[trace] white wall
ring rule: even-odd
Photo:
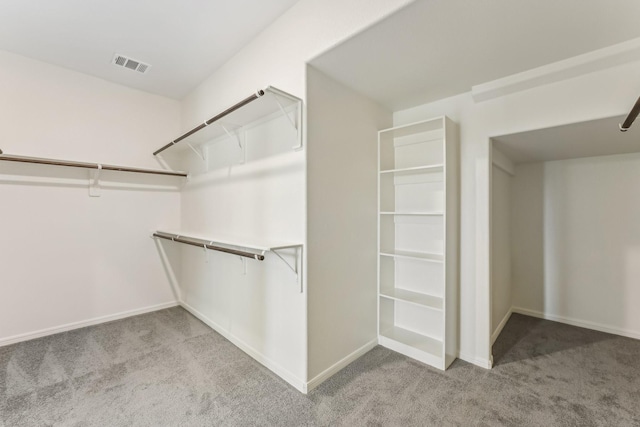
[[[512,242],[513,306],[539,310],[544,308],[544,197],[544,174],[543,163],[518,164],[513,180],[512,195],[512,203],[513,233]]]
[[[377,131],[391,126],[393,114],[310,66],[307,73],[308,131],[307,197],[308,201],[308,265],[309,297],[308,315],[309,347],[309,378],[313,379],[329,367],[362,348],[377,342],[377,167]]]
[[[234,57],[214,73],[191,93],[183,102],[183,128],[190,128],[252,93],[257,89],[268,85],[272,85],[304,99],[306,63],[318,55],[375,23],[414,0],[301,0],[251,42]]]
[[[306,62],[329,48],[410,2],[410,0],[341,1],[335,0],[302,0],[294,6],[191,93],[183,102],[183,130],[188,129],[239,101],[259,88],[271,85],[306,100]],[[235,312],[248,312],[230,317],[222,301],[216,302],[217,291],[212,283],[224,283],[222,290],[239,281],[233,275],[214,271],[215,265],[222,269],[233,268],[218,262],[203,267],[202,260],[185,254],[181,287],[194,296],[188,299],[202,315],[230,331],[228,336],[247,349],[257,358],[299,389],[306,390],[308,381],[307,312],[308,289],[323,284],[305,279],[303,295],[298,293],[280,262],[271,256],[258,266],[251,266],[250,272],[240,283],[248,290],[233,293]],[[303,150],[287,151],[260,162],[249,162],[241,168],[235,168],[229,180],[222,174],[190,186],[183,196],[182,211],[182,228],[213,236],[217,233],[249,235],[307,243],[307,163],[315,160],[307,154],[306,146],[315,143],[305,138]],[[314,372],[324,371],[334,358],[333,353],[314,365]],[[249,319],[251,309],[257,309],[259,303],[263,307],[256,318]],[[304,277],[307,272],[305,251]],[[229,326],[232,321],[234,326],[241,322],[243,327]],[[245,178],[233,177],[237,173]]]
[[[496,338],[504,324],[505,317],[510,314],[512,306],[512,270],[511,243],[512,233],[511,220],[512,198],[512,178],[510,174],[498,167],[494,163],[492,173],[492,184],[491,197],[492,201],[491,214],[491,274],[492,310],[491,314],[492,342]]]
[[[460,124],[461,136],[461,301],[460,352],[463,359],[487,367],[491,365],[489,284],[490,242],[489,229],[489,199],[483,195],[489,195],[489,137],[612,116],[626,114],[631,103],[630,94],[640,93],[640,82],[636,77],[640,71],[640,62],[624,65],[541,86],[487,101],[475,103],[469,93],[394,113],[394,124],[399,125],[445,114]],[[487,171],[482,171],[476,176],[476,167],[485,167]]]
[[[76,324],[162,306],[176,302],[150,233],[157,228],[177,225],[179,218],[180,194],[177,180],[104,171],[102,197],[88,197],[88,171],[46,166],[22,165],[0,162],[0,232],[2,236],[0,247],[0,344],[6,344]],[[0,52],[0,124],[3,136],[1,147],[6,154],[24,155],[159,168],[150,153],[179,129],[180,107],[178,102],[127,88],[85,75],[24,58],[7,52]]]
[[[523,278],[530,273],[538,280],[516,283],[516,310],[531,314],[629,336],[640,338],[640,314],[636,304],[640,299],[640,225],[637,219],[640,213],[640,154],[628,154],[548,162],[524,167],[525,172],[514,188],[523,195],[515,206],[519,224],[539,236],[533,243],[525,239],[532,236],[519,235],[514,245],[523,246],[521,253],[540,260],[539,245],[543,243],[542,265],[518,264],[517,278]],[[529,218],[528,210],[534,210],[538,218],[542,213],[543,223],[537,218]],[[533,189],[533,194],[528,200],[523,196]],[[539,197],[539,188],[543,188],[543,199]]]

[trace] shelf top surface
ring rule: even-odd
[[[393,174],[397,175],[404,174],[411,174],[415,173],[415,174],[427,172],[441,172],[444,168],[444,164],[432,164],[434,165],[429,165],[413,167],[408,168],[390,169],[381,170],[379,174]]]
[[[269,251],[303,246],[303,244],[301,243],[281,241],[273,241],[266,239],[241,236],[216,235],[214,239],[212,236],[203,236],[193,232],[183,231],[178,232],[174,231],[158,230],[158,232],[176,235],[188,238],[198,239],[214,245],[217,244],[228,246],[238,247],[261,251]]]
[[[440,211],[424,212],[413,212],[393,211],[381,211],[380,214],[383,215],[391,215],[404,216],[402,215],[411,216],[443,216],[444,212]]]
[[[380,335],[390,339],[415,348],[438,357],[442,357],[443,348],[442,341],[431,337],[427,336],[396,326],[380,331]]]
[[[443,306],[443,299],[440,297],[397,288],[390,289],[382,289],[379,296],[401,301],[416,304],[438,310],[442,310]]]
[[[379,131],[379,136],[382,138],[393,138],[411,135],[418,133],[431,131],[444,128],[445,124],[445,116],[441,116],[435,118],[423,121],[397,126]]]
[[[385,250],[381,250],[379,254],[385,256],[400,257],[409,258],[421,260],[441,262],[444,261],[444,255],[440,254],[425,253],[419,252],[414,252],[398,250],[390,250],[392,251]]]

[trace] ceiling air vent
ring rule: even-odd
[[[148,71],[151,66],[147,64],[141,62],[119,54],[116,54],[113,59],[113,64],[122,67],[135,71],[137,71],[144,74]]]

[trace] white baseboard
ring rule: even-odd
[[[42,337],[72,330],[109,322],[164,309],[178,306],[177,300],[165,303],[156,305],[99,317],[77,322],[70,323],[58,326],[27,333],[12,336],[4,338],[0,338],[0,347],[9,345]]]
[[[520,307],[512,307],[512,312],[533,317],[549,320],[598,331],[623,336],[640,340],[640,332],[632,331],[594,322],[549,314],[538,311],[527,309]]]
[[[377,346],[379,340],[374,339],[345,357],[315,377],[306,384],[307,392],[311,391],[333,375]]]
[[[508,310],[508,311],[503,318],[494,331],[491,336],[491,345],[493,345],[500,334],[513,313],[513,307]]]
[[[192,314],[217,332],[246,353],[260,363],[266,367],[302,393],[307,393],[307,383],[299,378],[295,375],[275,362],[234,335],[230,333],[224,328],[188,304],[181,301],[180,305]]]
[[[493,365],[493,361],[489,359],[481,358],[477,357],[473,355],[462,352],[458,354],[458,358],[467,362],[485,369],[491,369]]]

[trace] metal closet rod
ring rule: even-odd
[[[622,132],[625,132],[630,128],[634,121],[640,113],[640,97],[639,97],[632,109],[623,123],[623,124],[619,125]]]
[[[196,127],[187,132],[154,152],[153,155],[158,155],[158,154],[174,145],[218,120],[224,117],[240,108],[261,97],[265,94],[265,90],[258,90],[257,92],[246,98],[215,116]]]
[[[160,170],[137,168],[103,164],[50,159],[10,155],[5,155],[0,148],[0,161],[6,161],[39,164],[61,166],[91,169],[96,169],[137,173],[186,177],[189,175],[185,172]]]
[[[264,255],[217,246],[211,244],[212,242],[200,239],[161,232],[155,232],[152,236],[172,241],[208,249],[227,253],[244,257],[252,258],[259,261],[264,261]]]

